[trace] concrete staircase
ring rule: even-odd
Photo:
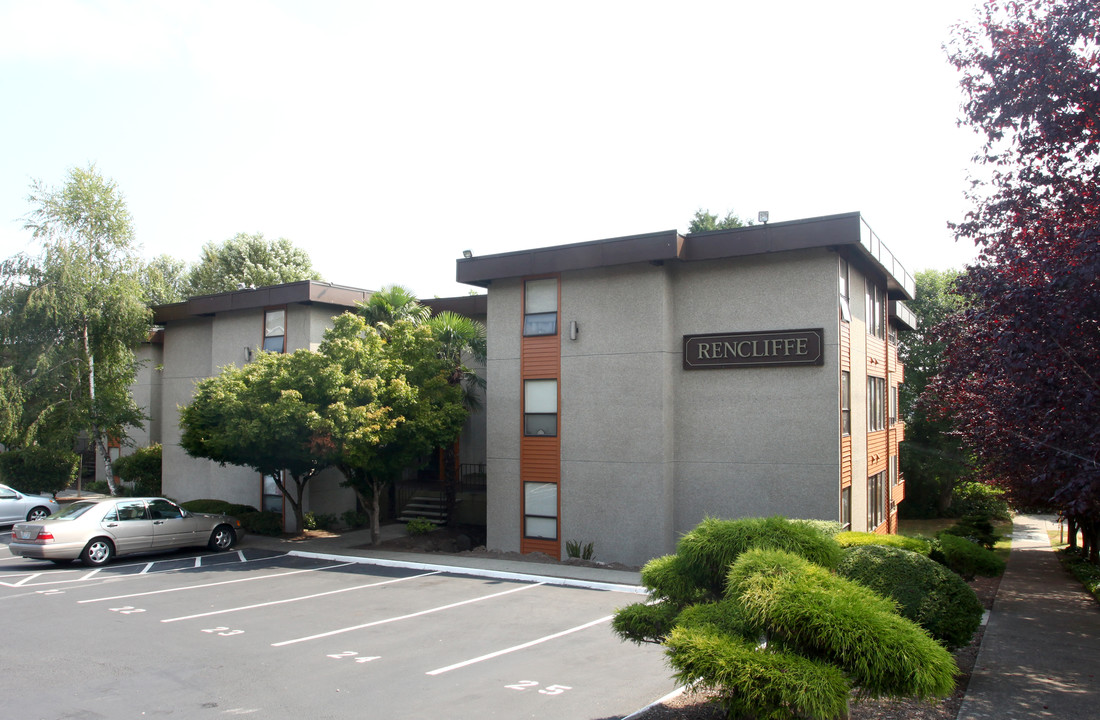
[[[446,499],[443,493],[424,492],[414,495],[401,511],[398,521],[405,523],[419,518],[423,518],[436,525],[445,525],[447,521]]]

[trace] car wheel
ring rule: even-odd
[[[115,549],[111,541],[105,538],[97,538],[90,541],[85,547],[81,554],[81,560],[84,565],[91,567],[98,567],[104,565],[110,561],[114,554]]]
[[[213,530],[207,546],[212,550],[217,551],[224,551],[229,549],[235,544],[236,540],[235,531],[227,525],[220,525]]]
[[[41,520],[46,518],[51,514],[47,508],[39,506],[31,509],[27,515],[26,520],[32,522]]]

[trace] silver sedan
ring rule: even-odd
[[[24,520],[31,521],[39,520],[59,511],[59,504],[53,498],[20,492],[8,486],[0,484],[0,524],[9,524]]]
[[[61,563],[79,558],[86,566],[96,567],[108,563],[114,556],[142,552],[153,552],[192,546],[206,546],[216,551],[229,550],[243,533],[239,520],[225,515],[192,513],[163,498],[108,498],[97,500],[81,500],[68,505],[53,516],[39,521],[18,523],[13,528],[9,549],[15,555],[30,558],[45,559]]]

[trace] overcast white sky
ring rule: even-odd
[[[0,257],[34,249],[22,224],[31,179],[60,185],[70,167],[91,164],[118,183],[128,202],[145,256],[169,254],[192,263],[203,244],[247,231],[288,238],[309,252],[317,269],[331,282],[369,288],[400,282],[424,297],[465,294],[470,288],[454,283],[455,259],[466,249],[483,254],[686,227],[696,208],[751,217],[767,209],[773,222],[858,210],[909,270],[960,268],[975,256],[972,246],[955,243],[945,224],[963,215],[967,167],[979,141],[954,123],[959,113],[958,79],[941,49],[953,23],[972,17],[971,0],[790,2],[505,1],[269,2],[261,0],[100,2],[0,0]]]

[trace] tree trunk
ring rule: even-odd
[[[113,466],[105,440],[97,425],[93,421],[90,431],[94,445],[98,445],[102,453],[106,470],[106,479],[110,495],[115,496],[117,492],[114,482],[113,473]],[[95,394],[94,357],[91,352],[88,330],[88,321],[84,318],[82,331],[83,335],[83,347],[87,360],[88,376],[89,402],[93,419],[95,416]]]
[[[951,479],[938,478],[940,484],[939,491],[937,498],[937,509],[940,516],[944,516],[951,506],[954,484]]]
[[[368,480],[367,484],[370,489],[369,497],[365,496],[358,487],[352,486],[360,504],[364,507],[370,519],[371,545],[377,545],[380,541],[380,498],[381,492],[384,488],[384,483],[374,480]]]
[[[1077,542],[1078,524],[1076,517],[1070,516],[1066,517],[1068,537],[1068,543],[1069,549],[1076,551],[1078,548]]]

